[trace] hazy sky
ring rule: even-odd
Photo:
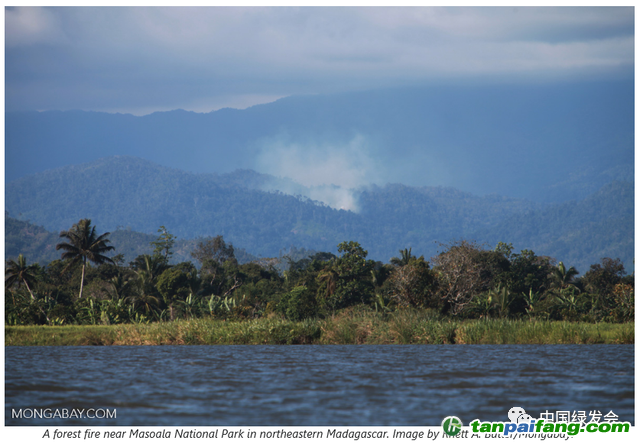
[[[59,110],[80,109],[143,114],[158,110],[182,109],[205,112],[225,107],[243,108],[293,94],[308,94],[440,82],[544,82],[560,79],[633,78],[634,52],[634,8],[427,8],[237,8],[233,7],[181,8],[111,8],[79,7],[53,8],[18,7],[5,9],[6,110]]]

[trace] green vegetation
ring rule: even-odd
[[[499,243],[493,250],[463,239],[441,247],[440,253],[429,261],[412,254],[412,248],[403,249],[387,264],[367,260],[367,251],[357,242],[347,241],[338,245],[339,256],[322,252],[297,260],[289,257],[287,269],[281,272],[275,268],[277,260],[265,259],[240,265],[235,256],[235,248],[220,236],[201,240],[191,253],[199,268],[190,262],[172,263],[174,236],[163,226],[157,239],[151,243],[156,253],[139,255],[125,267],[121,255],[110,259],[101,254],[111,249],[108,233],[98,236],[89,219],[83,219],[61,234],[68,242],[58,244],[63,257],[44,266],[28,263],[24,255],[7,263],[5,282],[5,315],[7,344],[92,344],[371,343],[633,343],[635,307],[633,275],[627,275],[621,261],[604,258],[580,277],[577,270],[526,249],[516,254],[511,244]]]
[[[352,309],[324,320],[313,319],[296,322],[280,317],[235,321],[208,319],[196,319],[147,324],[132,324],[92,326],[7,326],[5,332],[5,344],[18,346],[53,345],[192,345],[249,344],[592,344],[599,343],[634,344],[634,324],[590,323],[547,321],[479,320],[453,321],[443,319],[436,315],[414,310],[385,314],[363,309]]]
[[[591,264],[604,257],[620,258],[629,269],[633,264],[634,211],[634,182],[613,182],[581,200],[542,205],[520,199],[497,196],[478,196],[451,188],[433,187],[413,187],[396,184],[350,191],[359,208],[358,213],[330,208],[302,197],[266,191],[278,188],[275,178],[246,170],[224,175],[186,173],[132,157],[112,157],[82,165],[70,166],[19,179],[6,185],[6,210],[14,217],[43,225],[57,233],[49,235],[32,225],[6,220],[6,258],[15,258],[21,253],[32,262],[50,262],[60,257],[55,251],[58,232],[89,215],[102,232],[111,231],[110,241],[129,263],[139,254],[154,254],[153,241],[161,224],[178,238],[172,248],[174,262],[188,262],[198,237],[221,235],[236,247],[236,257],[240,262],[239,246],[258,257],[276,257],[281,249],[296,246],[337,254],[336,246],[343,241],[358,241],[368,252],[368,259],[386,262],[401,249],[411,247],[414,254],[424,255],[427,260],[439,253],[435,241],[446,242],[459,237],[495,246],[499,241],[510,241],[518,250],[526,248],[559,259],[585,273]],[[43,253],[51,255],[44,260]]]
[[[109,241],[105,238],[110,234],[108,232],[97,237],[95,226],[91,227],[91,221],[88,219],[82,219],[68,231],[64,231],[60,233],[60,237],[68,240],[68,242],[63,242],[56,245],[56,250],[63,250],[62,259],[70,261],[64,269],[72,268],[79,264],[82,270],[80,285],[79,299],[81,299],[83,290],[84,280],[87,261],[91,261],[97,265],[101,265],[107,262],[114,263],[111,259],[101,253],[103,253],[114,249],[114,247],[106,245]]]
[[[44,265],[60,258],[60,253],[55,247],[60,242],[59,233],[49,232],[43,227],[13,218],[5,213],[5,257],[9,259],[16,258],[21,254],[32,262]],[[115,248],[114,259],[120,256],[123,260],[129,262],[142,254],[154,254],[154,248],[152,242],[156,241],[156,236],[134,231],[129,228],[119,228],[109,234],[109,240]],[[187,262],[193,259],[191,254],[196,246],[206,238],[197,238],[189,240],[176,239],[172,248],[173,252],[172,259],[176,262]],[[235,248],[235,256],[239,263],[256,262],[260,259],[241,248]],[[285,255],[300,259],[314,253],[314,251],[291,247]]]

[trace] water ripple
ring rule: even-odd
[[[412,345],[408,346],[174,346],[106,347],[5,347],[5,425],[48,425],[97,424],[164,426],[181,425],[309,425],[395,425],[410,426],[439,425],[444,416],[456,415],[466,422],[476,418],[506,421],[506,413],[512,406],[521,406],[534,417],[545,411],[614,411],[620,419],[634,423],[634,346],[537,345],[455,346]],[[117,408],[117,419],[44,421],[32,419],[11,419],[11,408],[97,408]]]

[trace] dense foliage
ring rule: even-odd
[[[516,253],[511,244],[499,243],[493,250],[466,239],[442,246],[439,253],[428,261],[413,254],[411,248],[402,249],[388,264],[369,260],[367,251],[357,242],[347,240],[337,246],[338,255],[321,251],[302,259],[288,258],[288,267],[282,272],[276,269],[277,259],[263,259],[247,263],[238,263],[233,245],[227,244],[221,236],[201,240],[192,250],[193,261],[172,263],[174,236],[162,226],[158,238],[149,243],[155,250],[153,254],[141,254],[125,266],[122,256],[104,257],[110,242],[108,233],[98,236],[88,220],[82,219],[60,237],[74,242],[57,244],[65,255],[45,265],[29,264],[24,256],[7,262],[5,282],[5,323],[10,325],[45,324],[49,325],[138,323],[197,318],[244,320],[278,315],[293,321],[334,316],[348,309],[367,309],[389,315],[408,309],[427,309],[453,319],[487,318],[583,321],[588,322],[628,322],[634,320],[634,282],[619,259],[604,258],[581,276],[577,270],[526,249]],[[99,247],[98,257],[89,254],[70,256],[83,243],[82,234],[91,247]]]

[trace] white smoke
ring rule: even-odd
[[[377,173],[381,172],[369,152],[366,138],[358,135],[345,144],[306,144],[287,142],[282,138],[263,143],[256,161],[256,170],[284,179],[290,179],[304,188],[297,187],[289,182],[283,181],[276,184],[265,185],[263,189],[277,189],[287,194],[302,195],[324,203],[333,208],[358,212],[358,189],[376,182],[379,177]]]

